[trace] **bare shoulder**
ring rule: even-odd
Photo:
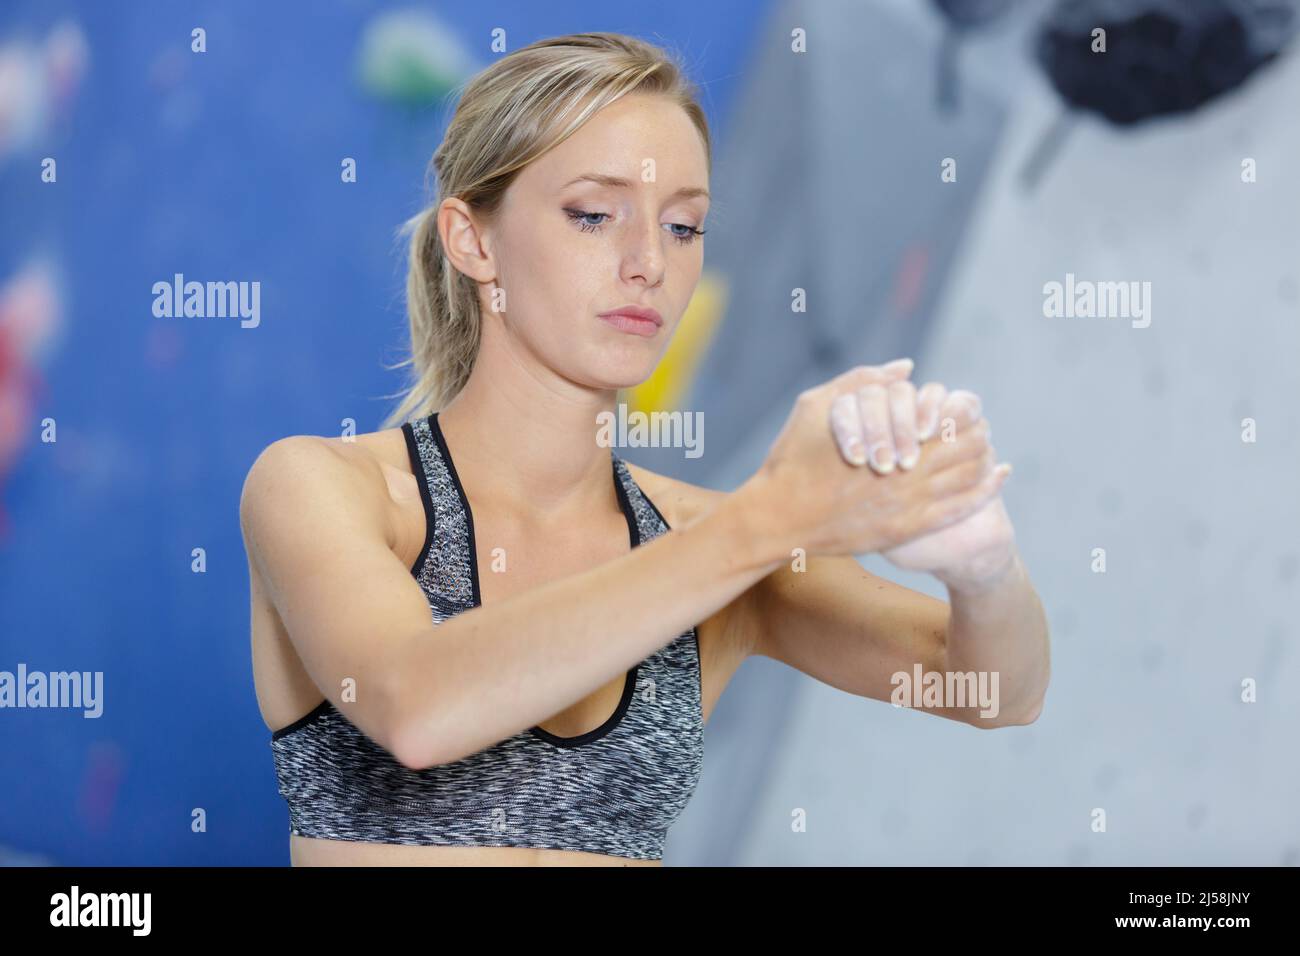
[[[385,504],[385,468],[382,449],[392,441],[382,431],[348,439],[310,435],[291,435],[276,440],[263,448],[251,465],[244,480],[239,503],[241,525],[248,545],[256,545],[259,531],[283,526],[287,512],[309,518],[362,523],[391,538],[391,525]]]
[[[362,478],[364,468],[358,455],[346,448],[342,440],[312,435],[291,435],[273,441],[258,454],[246,475],[241,495],[241,513],[251,504],[259,503],[263,498],[282,498],[293,494],[295,490],[309,494],[326,486],[356,482]]]
[[[667,476],[661,475],[625,461],[631,475],[641,489],[659,510],[670,527],[678,527],[691,523],[694,519],[715,507],[729,493],[693,484]]]

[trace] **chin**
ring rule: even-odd
[[[612,390],[633,388],[645,382],[654,372],[661,358],[662,350],[656,345],[652,350],[642,343],[640,348],[630,348],[626,347],[593,349],[588,358],[579,368],[574,369],[573,378],[592,387]]]
[[[576,380],[584,383],[589,387],[609,391],[615,391],[634,388],[645,382],[653,371],[653,367],[649,371],[633,373],[622,374],[609,367],[605,367],[599,370],[593,370],[592,374],[580,377]]]

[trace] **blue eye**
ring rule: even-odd
[[[679,233],[674,233],[674,237],[683,244],[688,244],[694,241],[698,236],[702,236],[707,231],[679,223],[669,224],[674,227],[687,230],[685,234]]]
[[[565,212],[569,215],[570,219],[574,221],[586,232],[593,232],[598,230],[601,224],[583,222],[589,217],[603,217],[608,218],[608,214],[600,213],[589,213],[574,209],[566,209]]]
[[[586,221],[593,217],[606,219],[610,218],[609,214],[594,212],[587,212],[577,209],[565,209],[564,211],[573,222],[584,232],[597,232],[605,224]],[[666,224],[673,229],[685,229],[685,233],[672,232],[673,237],[681,244],[685,245],[694,242],[697,237],[704,235],[706,231],[679,223]]]

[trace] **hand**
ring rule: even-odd
[[[800,546],[807,553],[854,555],[895,548],[975,514],[995,496],[1003,476],[995,471],[986,436],[988,423],[978,422],[978,400],[949,395],[941,408],[957,430],[950,441],[926,442],[906,469],[884,474],[849,463],[827,431],[831,408],[844,394],[903,381],[910,370],[910,363],[903,360],[883,367],[859,366],[830,381],[801,393],[791,414],[761,468],[747,483],[756,494],[755,518],[783,550]],[[943,423],[937,414],[915,432],[928,435]]]
[[[1015,537],[1013,528],[1000,494],[1002,485],[1011,472],[1010,464],[1002,464],[994,471],[1000,475],[996,494],[975,513],[959,521],[882,552],[885,558],[903,569],[932,573],[951,588],[977,591],[995,580],[1011,566],[1015,556]],[[971,396],[975,403],[971,416],[979,416],[979,399],[972,393],[952,392],[942,407],[943,440],[950,440],[956,420],[949,416],[953,396]],[[984,436],[986,441],[992,433],[982,417],[979,421],[986,426]],[[995,460],[991,443],[987,449],[990,461]]]
[[[932,438],[942,423],[940,416],[950,399],[948,391],[940,382],[929,382],[918,391],[907,378],[912,366],[911,359],[898,359],[882,367],[864,366],[863,383],[838,395],[831,406],[831,428],[845,460],[854,465],[868,464],[880,474],[889,474],[897,466],[905,470],[914,467],[920,453],[919,444]],[[978,419],[979,399],[974,393],[959,390],[951,395],[972,403]],[[885,373],[905,366],[907,371],[902,375]]]
[[[998,578],[1012,565],[1016,554],[1014,530],[999,492],[979,510],[965,519],[882,552],[883,556],[897,566],[909,570],[929,572],[954,590],[979,591]]]

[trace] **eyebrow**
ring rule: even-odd
[[[565,188],[579,182],[588,181],[607,187],[618,188],[629,188],[633,186],[632,181],[619,177],[597,173],[584,173],[564,184],[561,189]],[[698,187],[683,187],[673,192],[672,197],[691,198],[700,196],[710,198],[709,193],[706,189]]]

